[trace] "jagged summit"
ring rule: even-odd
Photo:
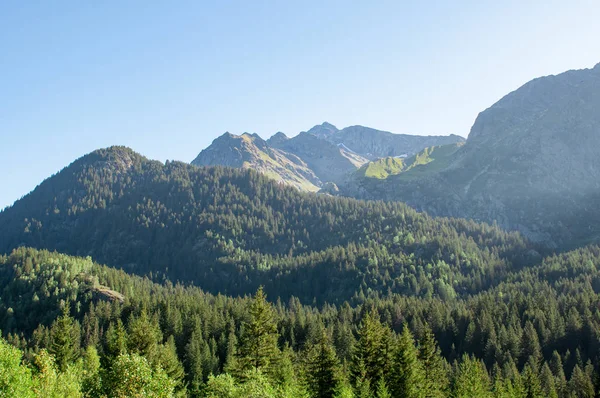
[[[435,137],[427,136],[401,135],[357,125],[340,130],[331,123],[324,122],[291,138],[279,131],[267,140],[263,140],[258,134],[245,132],[239,136],[228,132],[215,139],[209,147],[200,152],[192,164],[200,166],[224,166],[240,168],[253,168],[279,181],[291,184],[304,190],[315,191],[327,182],[342,184],[359,168],[371,160],[392,156],[410,156],[429,147],[465,141],[456,135]]]
[[[359,125],[354,125],[321,137],[326,140],[337,145],[343,144],[344,147],[366,159],[373,160],[388,157],[413,155],[429,147],[459,143],[466,141],[461,137],[456,135],[442,136],[423,136],[404,134],[397,134]]]
[[[239,136],[228,133],[227,132],[213,141],[209,147],[200,152],[198,156],[191,163],[195,166],[223,166],[247,169],[253,169],[266,175],[282,183],[294,186],[304,191],[317,191],[321,185],[321,181],[307,165],[297,156],[271,146],[257,134],[244,133]]]
[[[333,125],[327,122],[323,122],[322,124],[312,127],[308,132],[309,133],[316,136],[320,138],[323,138],[329,136],[338,132],[339,130]]]
[[[290,138],[282,132],[278,132],[275,134],[267,140],[267,143],[272,146],[275,146],[284,142],[288,140]]]

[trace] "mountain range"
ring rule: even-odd
[[[280,131],[266,141],[256,134],[235,135],[226,133],[216,139],[193,160],[192,164],[199,166],[213,166],[217,165],[240,168],[254,169],[281,183],[293,186],[304,191],[318,191],[328,183],[343,184],[355,172],[369,162],[384,157],[394,157],[398,158],[410,156],[428,147],[465,142],[463,138],[457,135],[443,136],[424,136],[395,134],[361,126],[352,126],[339,130],[334,126],[326,122],[290,138]]]
[[[185,184],[201,184],[204,190],[228,185],[216,176],[206,179],[206,173],[223,173],[221,167],[253,170],[278,185],[290,185],[300,190],[364,199],[404,202],[416,209],[434,216],[450,216],[498,224],[501,228],[519,231],[531,240],[553,248],[569,248],[596,241],[600,235],[600,158],[600,64],[594,68],[572,71],[536,79],[507,95],[478,116],[466,142],[459,136],[420,136],[400,135],[359,126],[348,127],[340,130],[326,122],[291,138],[279,132],[266,141],[256,134],[224,134],[197,155],[189,169],[176,162],[166,165],[148,160],[128,149],[118,147],[97,151],[85,156],[43,183],[31,193],[0,213],[0,249],[9,250],[24,243],[61,250],[71,240],[85,236],[106,246],[103,236],[112,236],[109,230],[88,230],[85,226],[93,222],[92,214],[121,212],[122,221],[133,216],[119,203],[127,196],[132,209],[150,206],[158,215],[167,210],[162,207],[183,187],[167,185],[141,189],[148,179],[170,179],[170,173],[192,175],[193,166],[201,166],[199,177],[185,177]],[[210,198],[186,188],[186,195],[177,206],[196,207],[200,195],[204,207],[219,202],[221,193],[217,192]],[[233,187],[255,184],[253,174],[227,174]],[[156,215],[136,214],[146,224],[156,223]],[[281,246],[281,250],[298,250],[295,244]],[[78,249],[71,254],[88,254],[90,249]],[[250,202],[239,202],[239,207],[251,208]],[[134,234],[129,237],[134,242],[141,239]],[[193,211],[204,215],[205,208]],[[61,221],[48,223],[55,217]]]
[[[596,205],[600,201],[600,64],[591,69],[575,70],[534,79],[501,99],[478,115],[466,141],[458,136],[419,136],[395,134],[360,126],[347,127],[341,130],[328,123],[318,125],[290,139],[281,132],[265,142],[253,134],[254,147],[234,149],[241,138],[229,135],[218,138],[191,163],[198,165],[222,165],[253,168],[279,181],[305,190],[372,200],[401,201],[432,215],[459,217],[499,224],[503,228],[520,231],[530,239],[554,247],[569,247],[596,241],[600,236],[600,213]],[[246,160],[242,164],[232,161],[232,153]]]
[[[600,232],[600,162],[600,63],[595,68],[569,71],[561,74],[536,79],[522,86],[479,114],[465,144],[453,150],[445,149],[443,156],[434,156],[406,173],[397,173],[384,178],[365,178],[354,180],[340,188],[341,194],[367,199],[399,200],[433,215],[461,217],[497,223],[504,228],[519,230],[531,239],[556,247],[584,244],[598,239]]]
[[[195,164],[153,161],[128,148],[117,146],[97,150],[80,157],[0,213],[0,396],[53,396],[68,397],[145,396],[238,397],[406,396],[422,390],[435,397],[592,397],[598,391],[600,336],[600,247],[588,242],[597,242],[599,176],[600,67],[536,79],[512,93],[479,115],[468,139],[416,137],[413,145],[378,146],[377,139],[398,139],[385,133],[347,134],[326,123],[289,139],[280,132],[266,141],[254,134],[224,135],[200,154]],[[329,388],[327,396],[314,391],[315,379]],[[409,383],[396,375],[412,375]]]

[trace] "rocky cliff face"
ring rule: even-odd
[[[509,94],[478,116],[465,145],[454,153],[442,168],[434,161],[421,166],[425,172],[422,177],[408,180],[400,174],[381,180],[372,180],[360,187],[346,187],[346,193],[362,197],[405,201],[417,208],[436,215],[467,217],[490,222],[495,221],[507,228],[520,230],[532,239],[555,245],[586,243],[600,236],[600,156],[600,64],[593,69],[578,70],[536,79]]]
[[[251,168],[285,184],[294,186],[299,189],[306,191],[318,191],[321,185],[321,181],[303,160],[294,155],[270,146],[256,134],[251,135],[246,133],[240,136],[226,133],[213,141],[212,145],[201,152],[191,164],[199,166],[224,166],[236,168]]]

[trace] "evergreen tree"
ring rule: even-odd
[[[327,335],[323,332],[321,337],[317,345],[309,350],[307,368],[307,388],[313,398],[332,398],[334,397],[338,381],[339,364],[334,350]]]
[[[523,370],[523,374],[522,378],[524,383],[525,391],[525,398],[544,398],[544,396],[539,378],[537,372],[535,368],[537,362],[532,358],[525,366]]]
[[[202,337],[202,332],[200,323],[196,319],[196,321],[188,342],[185,348],[185,359],[187,374],[187,378],[189,385],[190,393],[195,397],[201,394],[204,381],[204,375],[202,363],[203,363],[203,351],[204,341]]]
[[[355,381],[360,378],[364,379],[368,379],[371,385],[375,385],[388,369],[386,369],[389,354],[388,351],[390,343],[387,339],[388,335],[379,318],[379,315],[375,309],[372,309],[367,312],[362,321],[359,333],[359,338],[355,347],[353,371],[353,377]]]
[[[375,397],[378,398],[392,398],[392,396],[388,389],[385,381],[384,378],[380,378],[379,382],[377,384]]]
[[[405,324],[401,335],[399,339],[396,353],[392,371],[390,375],[390,389],[394,397],[405,398],[419,398],[423,397],[424,375],[423,367],[418,358],[418,351],[415,345],[413,336],[406,324]]]
[[[127,333],[121,319],[118,319],[115,324],[111,322],[106,332],[104,342],[105,340],[104,350],[106,359],[110,361],[120,355],[127,353]]]
[[[550,368],[546,362],[541,368],[540,375],[540,383],[543,396],[549,398],[558,398],[558,395],[555,384],[555,378]]]
[[[262,371],[268,374],[272,374],[275,367],[280,356],[280,352],[277,346],[278,334],[273,311],[270,304],[266,300],[266,298],[261,286],[257,292],[250,306],[250,321],[243,325],[243,333],[240,340],[238,348],[238,374],[243,378],[243,374],[249,370]]]
[[[160,366],[165,372],[170,379],[174,381],[176,391],[181,391],[185,387],[183,381],[185,374],[183,366],[178,358],[175,343],[173,336],[169,336],[165,344],[158,346],[155,357],[152,361],[152,364]]]
[[[452,398],[474,398],[472,397],[484,398],[490,396],[489,379],[485,366],[482,362],[465,354],[459,363],[455,365],[455,374],[453,383],[452,394]]]
[[[568,383],[568,389],[570,393],[570,397],[579,398],[594,398],[595,396],[594,386],[592,381],[589,375],[580,368],[577,364],[573,370],[573,371],[570,379]]]
[[[418,348],[418,357],[423,369],[423,381],[421,389],[422,396],[425,398],[438,398],[446,397],[448,393],[448,376],[446,363],[441,354],[432,331],[426,323],[424,333]]]
[[[80,357],[80,328],[78,323],[69,315],[70,309],[70,303],[68,302],[63,306],[62,314],[52,325],[50,329],[50,343],[48,349],[49,353],[54,356],[57,365],[60,371],[65,371],[68,365]]]
[[[223,369],[224,371],[229,373],[234,372],[237,367],[236,359],[237,357],[237,352],[236,348],[237,344],[237,338],[235,332],[235,324],[231,321],[229,328],[229,332],[227,336],[227,345],[225,361]]]
[[[129,351],[148,358],[153,358],[156,353],[157,346],[161,342],[163,337],[157,320],[149,317],[145,309],[143,309],[138,317],[131,316],[128,323],[128,339],[127,339]]]
[[[528,320],[523,331],[522,341],[521,345],[522,349],[521,358],[522,360],[521,365],[523,365],[527,362],[531,362],[531,366],[534,366],[534,371],[537,372],[540,363],[542,359],[541,347],[539,341],[538,335],[536,330],[532,323]]]
[[[100,357],[95,347],[93,346],[88,346],[85,351],[83,358],[82,381],[82,391],[85,397],[94,397],[101,396],[102,390],[101,367]]]
[[[563,363],[560,354],[556,351],[554,351],[549,365],[555,379],[555,384],[558,395],[561,397],[565,396],[567,392],[567,381],[565,376]]]

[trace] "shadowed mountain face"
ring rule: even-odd
[[[509,94],[478,116],[466,143],[441,164],[433,160],[416,168],[422,176],[418,178],[406,178],[401,172],[384,179],[363,180],[361,186],[348,184],[341,189],[343,193],[359,197],[404,201],[417,208],[434,214],[473,218],[479,220],[496,221],[503,227],[520,230],[532,239],[548,242],[553,246],[582,243],[596,239],[600,234],[600,160],[598,153],[600,146],[600,64],[593,69],[578,70],[536,79]]]
[[[427,147],[465,141],[462,137],[452,135],[435,137],[423,136],[399,135],[360,126],[354,126],[339,130],[334,126],[326,122],[290,138],[280,131],[265,141],[255,134],[244,134],[238,136],[227,133],[214,140],[212,144],[198,155],[192,164],[199,166],[214,166],[218,165],[246,169],[252,168],[279,182],[293,186],[304,191],[318,191],[325,183],[343,184],[357,170],[370,161],[389,156],[396,157],[413,155]]]

